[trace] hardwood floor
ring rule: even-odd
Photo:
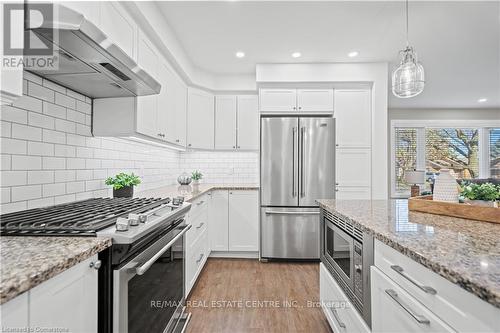
[[[262,263],[257,260],[245,259],[222,259],[210,258],[200,276],[197,284],[191,292],[187,303],[192,315],[187,331],[192,333],[213,332],[331,332],[327,320],[318,304],[319,298],[319,263],[286,263],[278,262]]]

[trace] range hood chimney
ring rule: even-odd
[[[59,65],[58,69],[47,69],[25,68],[27,70],[92,98],[123,97],[128,97],[158,94],[162,86],[150,75],[138,66],[136,62],[111,40],[98,28],[81,14],[62,5],[54,3],[54,19],[41,22],[30,22],[30,14],[26,15],[25,27],[32,32],[45,43],[52,45]],[[26,12],[29,14],[30,2],[26,6]]]

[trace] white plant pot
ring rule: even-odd
[[[433,200],[438,201],[450,202],[457,203],[459,202],[459,194],[458,185],[455,178],[451,174],[449,169],[441,169],[439,175],[436,179],[434,187]]]

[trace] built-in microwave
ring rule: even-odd
[[[371,326],[370,283],[370,266],[373,265],[373,237],[363,232],[360,227],[356,226],[350,221],[340,216],[335,215],[330,212],[323,210],[321,214],[321,260],[331,273],[333,277],[369,326]]]

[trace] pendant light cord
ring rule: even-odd
[[[408,1],[410,0],[406,0],[406,36],[407,48],[409,45],[409,23],[408,6]]]

